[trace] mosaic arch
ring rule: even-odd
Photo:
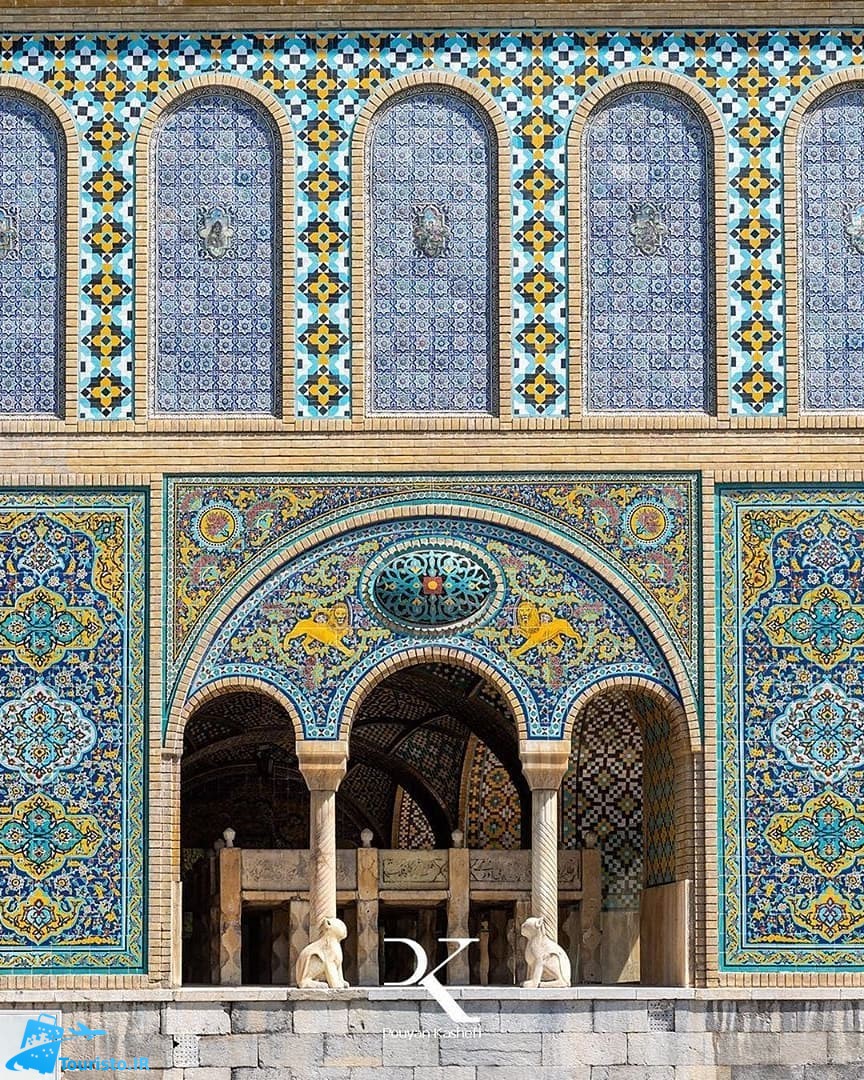
[[[189,696],[218,680],[253,678],[276,687],[298,715],[306,739],[334,739],[348,735],[351,715],[367,689],[387,671],[428,658],[455,656],[506,690],[522,738],[561,738],[573,704],[584,690],[605,678],[639,678],[678,695],[674,677],[660,646],[635,610],[599,573],[549,542],[501,525],[444,516],[402,519],[395,543],[392,520],[342,532],[290,559],[234,604],[208,644],[189,683]]]
[[[0,337],[4,343],[0,363],[0,417],[61,417],[65,408],[65,298],[67,150],[65,129],[54,109],[39,98],[55,95],[30,93],[22,79],[9,83],[0,78],[0,212]]]
[[[129,149],[153,101],[191,76],[216,75],[270,90],[284,109],[297,144],[296,412],[303,419],[348,418],[351,398],[351,137],[356,118],[383,82],[431,70],[471,80],[500,106],[512,144],[508,190],[513,216],[513,293],[512,410],[519,417],[561,417],[568,413],[567,342],[566,136],[580,101],[605,78],[653,69],[689,80],[711,97],[728,131],[728,182],[720,202],[729,208],[729,376],[724,381],[733,415],[780,415],[787,409],[783,311],[787,309],[782,258],[783,212],[782,127],[794,98],[821,77],[861,68],[864,43],[856,32],[839,28],[763,31],[740,28],[717,30],[512,30],[360,33],[348,31],[296,32],[9,34],[0,43],[0,69],[65,99],[81,135],[81,291],[70,302],[81,331],[77,411],[82,420],[130,419],[134,413],[135,337],[134,331],[135,165]]]
[[[864,908],[861,901],[864,846],[864,763],[860,754],[864,732],[861,664],[864,641],[864,581],[861,569],[864,529],[861,487],[771,487],[724,487],[719,490],[719,529],[725,540],[718,548],[721,597],[720,850],[722,874],[720,932],[721,965],[727,970],[864,969]]]

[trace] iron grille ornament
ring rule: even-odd
[[[448,547],[433,545],[420,547],[412,545],[408,550],[403,547],[377,561],[368,579],[368,595],[373,604],[387,620],[416,630],[448,627],[475,621],[485,613],[498,592],[497,575],[492,566],[482,554],[467,550],[466,546]]]

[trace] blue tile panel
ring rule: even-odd
[[[0,972],[134,973],[144,970],[146,699],[146,495],[141,491],[7,491],[0,496],[0,555],[5,570],[0,586]]]
[[[63,213],[61,202],[65,174],[62,131],[54,115],[32,97],[6,90],[0,92],[0,415],[57,416],[61,405],[62,298],[59,285],[63,279],[61,229]]]
[[[864,970],[864,861],[864,697],[860,678],[864,641],[864,585],[860,556],[864,543],[864,490],[853,487],[723,488],[719,494],[719,562],[721,595],[720,836],[721,881],[720,960],[726,970],[839,969]]]
[[[495,246],[492,221],[497,219],[494,173],[496,166],[495,135],[488,118],[466,96],[440,88],[405,92],[383,107],[375,119],[368,152],[368,211],[369,259],[367,292],[370,311],[371,411],[378,413],[433,412],[490,412],[492,406],[493,310]]]
[[[864,410],[864,228],[864,88],[847,88],[816,100],[806,113],[800,137],[800,252],[803,276],[803,325],[802,358],[803,406],[809,410]]]
[[[586,403],[588,410],[704,412],[711,408],[714,355],[711,330],[713,309],[709,205],[711,200],[710,133],[703,117],[679,95],[654,89],[639,88],[618,93],[590,116],[584,139],[587,227],[586,289],[587,293]]]
[[[280,161],[275,124],[264,108],[250,98],[221,89],[191,94],[161,119],[153,146],[154,193],[153,241],[155,245],[150,300],[155,316],[152,355],[153,408],[157,414],[273,414],[276,409],[277,327],[276,198]]]
[[[652,66],[692,80],[715,101],[728,133],[730,407],[733,414],[779,415],[785,410],[784,286],[782,260],[782,135],[786,116],[796,97],[822,75],[862,68],[864,41],[857,33],[822,28],[781,31],[683,31],[671,29],[656,31],[575,30],[396,33],[209,33],[8,35],[0,41],[0,69],[38,82],[62,96],[81,136],[82,227],[80,311],[79,415],[95,419],[129,418],[133,410],[134,141],[141,119],[157,96],[187,76],[209,73],[250,80],[271,90],[287,113],[296,140],[296,412],[303,418],[346,418],[350,411],[350,147],[354,121],[369,96],[386,80],[431,67],[468,78],[494,97],[509,129],[512,221],[513,408],[516,416],[564,416],[568,410],[566,133],[581,99],[607,76]]]

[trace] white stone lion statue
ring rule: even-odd
[[[522,984],[526,988],[571,986],[571,965],[565,950],[547,934],[543,917],[533,917],[525,920],[521,928],[521,936],[526,937],[525,955],[528,977]]]
[[[304,989],[321,988],[344,989],[349,985],[343,976],[342,970],[343,956],[341,943],[347,936],[347,928],[344,922],[337,918],[326,918],[321,921],[320,935],[301,951],[296,962],[296,979],[298,987]]]

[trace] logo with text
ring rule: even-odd
[[[61,1055],[63,1040],[80,1039],[91,1041],[100,1036],[107,1036],[108,1032],[100,1028],[91,1028],[80,1021],[68,1029],[62,1027],[59,1013],[48,1012],[34,1013],[21,1010],[0,1012],[0,1064],[0,1076],[16,1076],[23,1080],[27,1077],[48,1077],[52,1080],[59,1080],[61,1067],[65,1072],[86,1071],[118,1071],[141,1072],[150,1071],[147,1057],[137,1057],[131,1060],[111,1058],[75,1058]]]
[[[408,945],[414,953],[416,964],[415,970],[407,980],[393,982],[385,982],[383,986],[408,986],[419,985],[424,987],[452,1021],[456,1023],[480,1023],[480,1018],[468,1016],[441,982],[436,978],[436,974],[463,952],[472,943],[480,940],[476,938],[438,938],[441,943],[456,943],[458,947],[433,969],[429,970],[429,960],[424,948],[414,939],[384,937],[384,944],[399,943]]]

